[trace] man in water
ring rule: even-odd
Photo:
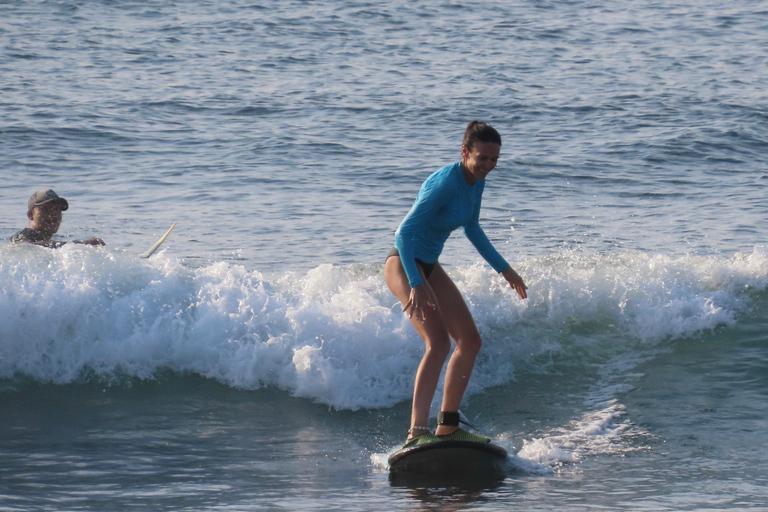
[[[22,230],[12,236],[11,241],[15,243],[28,243],[53,248],[58,248],[67,242],[52,240],[52,236],[58,231],[62,220],[62,212],[68,210],[68,204],[67,200],[59,196],[51,189],[37,191],[29,200],[27,216],[29,220],[29,227]],[[93,245],[105,245],[103,240],[95,236],[86,240],[75,240],[74,243]]]

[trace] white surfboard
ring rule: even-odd
[[[162,237],[161,237],[146,251],[139,256],[141,258],[149,258],[160,246],[164,242],[171,232],[177,223],[175,221],[171,226],[165,233]]]

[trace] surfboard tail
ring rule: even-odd
[[[150,248],[139,256],[141,258],[149,258],[160,246],[166,239],[174,228],[177,222],[174,222],[161,238],[155,242]]]

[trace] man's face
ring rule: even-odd
[[[32,228],[50,235],[55,234],[59,229],[62,219],[62,211],[60,205],[55,202],[51,202],[35,207],[31,212],[30,222]]]

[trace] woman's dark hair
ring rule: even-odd
[[[468,124],[464,134],[463,143],[469,150],[473,149],[474,145],[479,142],[496,144],[501,145],[501,138],[499,133],[490,124],[474,120]]]

